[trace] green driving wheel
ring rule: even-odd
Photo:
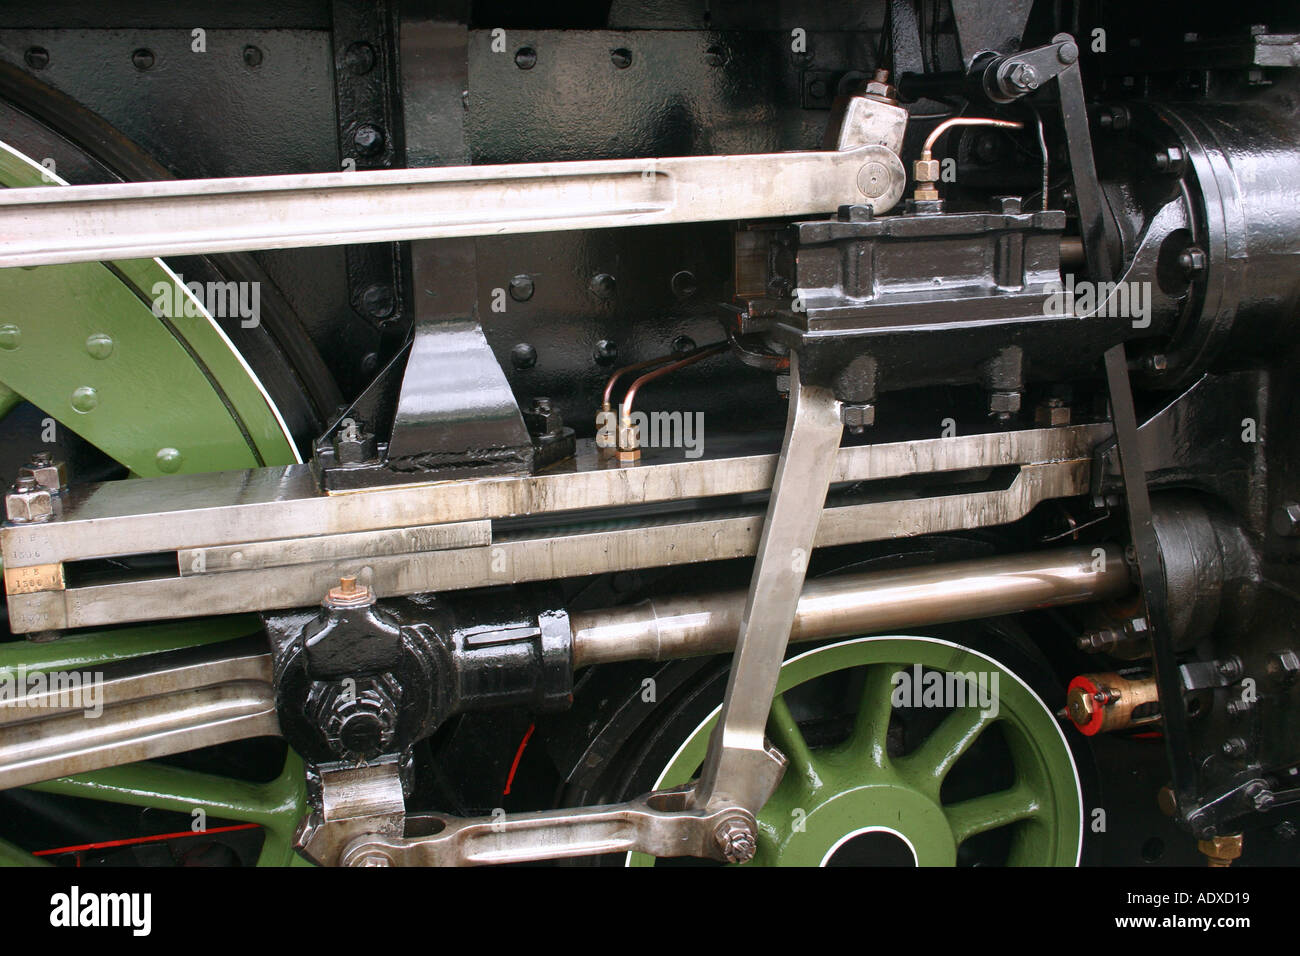
[[[0,270],[0,418],[13,413],[25,401],[42,411],[42,430],[53,436],[60,428],[74,433],[135,475],[151,476],[288,464],[300,460],[286,426],[270,395],[209,313],[160,259],[142,259],[112,263],[86,263]],[[265,866],[303,863],[292,848],[294,830],[306,807],[302,762],[290,750],[277,777],[260,783],[153,762],[119,766],[38,783],[27,790],[189,815],[200,809],[211,818],[261,827],[264,833],[257,861]],[[32,643],[18,638],[0,644],[0,673],[87,669],[138,656],[232,639],[261,629],[254,615],[75,633],[50,643]],[[0,187],[48,186],[58,181],[44,167],[5,143],[0,143]],[[38,865],[44,858],[17,844],[0,838],[0,865]],[[189,301],[189,307],[173,318],[154,306],[160,298],[166,302]]]
[[[1029,686],[1000,663],[976,651],[934,638],[884,637],[847,640],[800,653],[785,662],[768,722],[768,736],[790,762],[777,790],[758,815],[757,851],[749,866],[817,866],[881,860],[882,845],[898,848],[890,862],[931,866],[986,862],[990,854],[1006,865],[1077,865],[1081,853],[1083,816],[1080,781],[1073,756],[1053,714]],[[699,773],[718,714],[717,708],[684,741],[659,778],[656,788],[684,785]],[[830,718],[808,704],[839,696],[849,703]],[[654,865],[654,857],[630,853],[631,865]]]

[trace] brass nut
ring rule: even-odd
[[[630,449],[619,449],[617,456],[620,463],[635,463],[639,461],[641,457],[641,450],[638,448]]]
[[[913,199],[918,202],[939,200],[940,196],[937,189],[932,183],[925,185],[918,185],[913,194]]]
[[[1241,834],[1226,835],[1198,841],[1198,847],[1201,853],[1205,855],[1209,866],[1224,867],[1228,866],[1242,854],[1243,838]]]
[[[938,181],[940,176],[940,164],[938,160],[931,159],[915,161],[913,169],[913,177],[920,189],[920,183],[933,183]]]
[[[375,602],[374,592],[366,584],[359,584],[355,577],[341,577],[339,585],[330,589],[323,603],[326,607],[337,608],[346,608],[367,606]]]

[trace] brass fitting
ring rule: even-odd
[[[920,158],[914,163],[913,174],[915,185],[913,197],[914,201],[932,201],[940,198],[937,186],[940,174],[940,165],[938,161],[933,159],[929,150],[923,150]]]
[[[1198,850],[1207,857],[1207,866],[1214,867],[1227,867],[1242,855],[1243,843],[1243,834],[1233,834],[1198,841]]]
[[[328,608],[340,608],[363,607],[374,603],[375,599],[373,591],[366,585],[358,583],[357,578],[349,576],[340,578],[340,584],[329,590],[323,603]]]
[[[638,429],[629,415],[622,416],[617,438],[618,460],[622,463],[633,463],[639,461],[641,457]]]
[[[596,416],[595,443],[600,457],[608,457],[616,453],[618,446],[617,414],[612,410],[610,402],[604,402]]]
[[[1079,674],[1071,681],[1067,690],[1066,715],[1082,733],[1088,736],[1153,723],[1159,720],[1159,699],[1154,677],[1129,678],[1113,672]]]

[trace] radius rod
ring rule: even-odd
[[[871,145],[846,150],[426,168],[193,180],[0,189],[0,267],[26,267],[60,263],[597,228],[782,217],[831,212],[845,203],[876,202],[860,189],[859,174],[882,149]],[[0,141],[0,160],[24,161]]]

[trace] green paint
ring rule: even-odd
[[[1010,865],[1075,865],[1083,826],[1073,761],[1052,715],[1020,681],[993,661],[971,651],[927,638],[868,638],[828,645],[793,657],[783,667],[768,725],[768,737],[789,759],[787,771],[773,796],[758,814],[758,850],[751,866],[817,866],[844,837],[872,826],[896,831],[912,845],[921,866],[954,866],[958,846],[972,835],[1014,824]],[[916,664],[942,671],[998,673],[998,713],[991,719],[975,707],[954,709],[925,740],[903,757],[890,758],[885,747],[892,705],[893,675]],[[810,748],[781,695],[799,685],[837,671],[867,668],[858,714],[848,739],[834,747]],[[939,792],[946,774],[980,734],[995,723],[1001,727],[1017,775],[1011,789],[956,803],[943,804]],[[717,712],[687,740],[661,778],[660,787],[675,787],[689,782],[703,763]],[[654,857],[633,853],[632,865],[654,865]]]
[[[218,329],[204,315],[162,318],[154,314],[154,303],[184,301],[177,282],[157,259],[81,263],[0,270],[0,382],[140,476],[225,470],[294,462],[294,451],[257,384]],[[46,185],[39,170],[6,151],[0,151],[0,186],[17,187]]]
[[[157,259],[0,269],[0,416],[26,399],[139,476],[215,471],[294,463],[296,454],[259,386],[219,330],[204,315],[164,318],[154,314],[155,302],[184,300],[179,284]],[[293,833],[306,808],[301,760],[290,753],[280,778],[268,784],[255,784],[154,764],[121,766],[33,785],[32,790],[188,812],[201,805],[210,815],[257,823],[266,829],[260,865],[302,864],[292,849]],[[47,644],[0,643],[0,671],[22,667],[30,671],[85,669],[144,655],[224,641],[259,629],[255,616],[232,617],[76,633]],[[0,150],[0,186],[47,186],[39,167]],[[33,864],[36,859],[0,840],[0,864]]]

